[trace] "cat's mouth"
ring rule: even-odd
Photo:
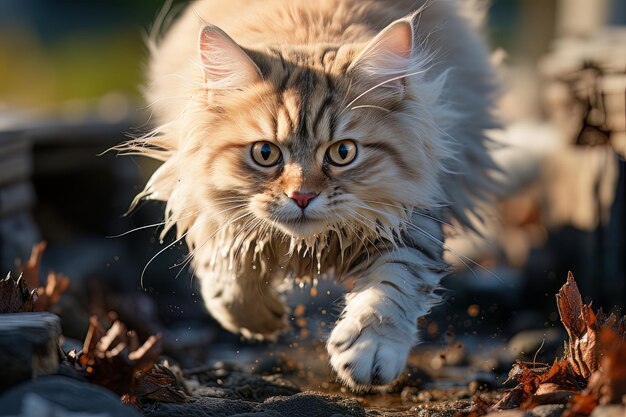
[[[325,228],[327,221],[324,219],[312,217],[303,213],[298,216],[280,219],[277,223],[282,230],[295,237],[307,237],[321,232]]]

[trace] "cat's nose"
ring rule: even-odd
[[[288,195],[291,199],[295,201],[297,205],[303,209],[307,207],[310,201],[317,197],[320,194],[309,192],[301,192],[293,191]]]

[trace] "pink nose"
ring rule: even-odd
[[[304,209],[308,205],[310,201],[317,197],[319,195],[316,193],[303,193],[293,191],[288,197],[295,201],[298,206]]]

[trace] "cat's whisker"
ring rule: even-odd
[[[177,219],[167,219],[161,222],[156,223],[138,227],[117,235],[110,236],[106,236],[107,239],[119,238],[134,232],[150,228],[159,226],[164,225],[170,222],[178,222],[192,217],[200,213],[200,211],[198,211]]]
[[[228,221],[214,232],[210,237],[205,240],[205,242],[211,239],[226,227],[233,223],[235,221],[246,216],[241,216],[237,218]],[[199,248],[198,246],[186,256],[182,262],[176,263],[169,268],[170,269],[180,266],[184,262],[185,264],[189,260],[191,260]],[[245,207],[245,205],[239,205],[241,206],[230,207],[227,211],[233,210]],[[248,213],[248,215],[250,214],[252,213]],[[221,213],[216,213],[219,214]]]
[[[360,206],[361,208],[381,214],[390,215],[397,218],[396,219],[405,225],[412,228],[434,242],[439,244],[455,256],[478,278],[477,274],[473,270],[467,263],[468,262],[482,270],[502,283],[505,282],[499,276],[471,258],[457,252],[444,242],[411,222],[396,217],[389,213],[385,213],[366,206]]]
[[[195,226],[201,224],[198,222],[193,225],[184,233],[178,238],[155,254],[147,263],[144,267],[141,274],[140,281],[140,285],[142,289],[145,289],[144,284],[144,276],[147,269],[152,262],[161,254],[166,250],[170,248],[179,242],[186,237],[190,230]]]
[[[349,81],[348,87],[346,92],[342,99],[340,106],[342,108],[344,108],[344,104],[345,104],[349,96],[353,84],[353,80],[355,80],[351,77]]]
[[[207,238],[203,242],[203,243],[194,248],[194,250],[189,254],[188,258],[187,263],[192,260],[196,253],[222,231],[229,227],[237,221],[241,220],[248,216],[252,215],[252,213],[248,212],[242,215],[237,217],[230,220],[219,228]]]
[[[245,213],[245,214],[234,219],[226,223],[205,240],[201,245],[197,247],[191,252],[186,257],[186,259],[179,271],[175,277],[177,279],[185,268],[193,259],[198,250],[199,250],[210,241],[221,231],[235,222],[253,213]],[[179,264],[172,267],[172,268],[181,265]]]
[[[377,109],[383,111],[387,113],[391,113],[392,111],[383,107],[374,105],[358,105],[360,106],[355,106],[350,108],[350,110],[360,109],[365,108],[370,108]]]
[[[185,261],[176,275],[174,279],[177,279],[186,267],[193,259],[197,252],[201,249],[208,243],[218,234],[223,230],[231,225],[235,222],[253,213],[245,213],[245,214],[236,218],[230,220],[204,240],[203,243],[195,247],[187,256]],[[192,278],[196,275],[197,269],[197,264],[192,271]],[[171,268],[181,265],[180,263],[172,267]]]
[[[361,224],[362,224],[365,229],[369,229],[377,233],[376,224],[372,221],[366,217],[354,210],[350,209],[351,213],[359,218],[354,219]],[[382,253],[376,244],[370,240],[368,232],[363,234],[363,235],[368,242],[369,242],[371,246],[375,248],[380,256],[382,256]],[[389,251],[389,249],[383,241],[386,250]],[[370,222],[372,226],[370,226],[365,222]],[[368,255],[369,257],[369,250]]]
[[[157,252],[147,263],[144,267],[141,274],[140,280],[140,284],[142,289],[144,288],[144,279],[145,273],[150,264],[161,254],[166,250],[170,248],[184,239],[194,227],[201,225],[205,219],[197,220],[179,237],[162,249]],[[220,212],[216,214],[222,214]]]
[[[367,202],[374,204],[384,205],[409,212],[432,220],[449,227],[455,229],[455,226],[451,223],[445,221],[433,216],[424,213],[416,209],[406,208],[408,207],[402,207],[395,205],[375,200],[362,199],[362,201]]]
[[[243,224],[241,224],[239,228],[235,233],[230,240],[234,244],[238,241],[239,237],[246,231],[248,231],[248,233],[254,229],[253,225],[258,224],[259,220],[258,218],[247,219]],[[234,261],[238,257],[233,254],[238,252],[238,250],[244,242],[245,238],[239,241],[237,248],[234,252],[232,246],[230,250],[231,254],[230,256]]]
[[[348,227],[355,236],[360,240],[361,244],[367,255],[367,263],[369,266],[370,262],[370,253],[367,249],[367,246],[364,240],[361,236],[361,235],[356,229],[356,228],[351,225],[349,221],[343,218],[342,216],[335,212],[338,217],[343,220],[344,226]]]
[[[262,223],[263,219],[259,218],[253,225],[249,226],[249,229],[247,233],[244,237],[240,242],[236,250],[233,255],[235,259],[238,259],[239,253],[243,246],[246,242],[249,237],[252,233],[257,232],[256,228]],[[242,230],[246,229],[242,227]]]
[[[382,86],[383,86],[391,82],[406,78],[426,72],[426,70],[419,70],[421,71],[416,71],[394,77],[381,82],[370,88],[366,90],[351,101],[348,104],[339,114],[340,115],[346,110],[351,107],[354,103],[367,94]]]

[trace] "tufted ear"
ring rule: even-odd
[[[240,46],[231,38],[227,34],[217,27],[212,25],[207,25],[200,31],[199,42],[199,47],[202,66],[204,72],[205,82],[213,89],[238,89],[259,81],[261,78],[261,73],[258,67]]]
[[[384,83],[384,87],[403,90],[404,84],[402,77],[410,72],[414,33],[411,19],[404,18],[393,22],[380,32],[361,52],[349,67],[348,71],[353,71],[364,77],[370,82],[374,84]]]

